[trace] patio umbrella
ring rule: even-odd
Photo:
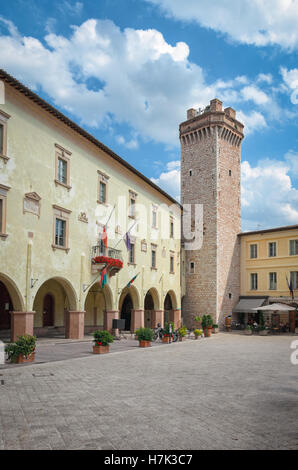
[[[261,311],[292,311],[296,310],[296,308],[283,304],[279,303],[276,303],[268,305],[262,307],[254,308],[250,309],[252,310]]]

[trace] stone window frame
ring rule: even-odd
[[[170,251],[170,265],[169,273],[171,274],[175,274],[175,253],[172,251]],[[173,260],[173,261],[171,264],[171,260]],[[172,267],[171,265],[172,264]],[[172,268],[174,269],[171,269]]]
[[[137,193],[132,190],[129,190],[129,210],[128,217],[134,219],[136,218],[136,205]],[[134,201],[133,205],[132,203],[131,205],[131,201]],[[133,208],[133,211],[130,210]]]
[[[298,271],[290,271],[290,277],[289,275],[290,281],[292,281],[293,290],[297,290],[298,288]]]
[[[278,245],[277,241],[268,241],[268,249],[267,254],[268,252],[268,257],[271,258],[277,257],[277,249]],[[270,246],[273,244],[275,244],[275,254],[271,255],[270,252]]]
[[[0,184],[0,199],[2,202],[2,217],[0,221],[0,238],[4,239],[9,235],[6,233],[7,215],[7,194],[10,189],[10,187],[2,184]]]
[[[173,239],[174,237],[174,218],[171,214],[170,219],[170,238]]]
[[[53,204],[53,233],[52,246],[53,250],[59,249],[62,250],[66,251],[68,253],[70,249],[69,246],[69,225],[70,215],[72,211],[69,210],[61,207],[57,205]],[[56,233],[56,219],[62,220],[66,222],[65,227],[65,244],[64,246],[56,245],[55,241]]]
[[[0,112],[0,124],[3,128],[3,146],[2,153],[0,150],[0,158],[4,161],[5,165],[8,162],[9,158],[7,155],[8,141],[8,120],[11,116],[3,111],[1,109]]]
[[[253,291],[257,291],[258,289],[258,273],[250,273],[250,290]],[[256,282],[253,282],[253,279],[255,279]],[[256,277],[253,278],[253,276],[254,276]],[[255,284],[255,288],[254,286]]]
[[[130,235],[130,247],[133,247],[133,251],[129,250],[128,255],[128,265],[131,265],[135,266],[136,264],[136,237]],[[133,253],[133,259],[131,259],[131,253]]]
[[[249,246],[249,259],[258,259],[258,252],[259,250],[258,243],[250,243]],[[256,256],[252,256],[252,247],[255,246],[256,248]]]
[[[157,245],[152,243],[151,244],[151,270],[157,270]],[[153,266],[153,253],[155,253],[155,263]]]
[[[70,180],[70,156],[73,154],[55,142],[55,180],[54,180],[56,185],[60,185],[64,187],[69,190],[71,189]],[[65,161],[66,163],[66,183],[64,183],[58,179],[58,165],[59,159]]]
[[[277,272],[269,272],[268,279],[269,277],[269,290],[277,290]],[[275,281],[271,284],[272,281],[271,276],[272,275],[274,274],[275,276]],[[275,282],[275,284],[273,283]]]
[[[107,204],[108,198],[108,182],[110,177],[106,174],[100,170],[97,170],[98,175],[97,192],[98,197],[97,199],[97,203],[102,204]],[[101,184],[104,184],[105,186],[105,200],[103,201],[100,200],[100,188]]]
[[[289,255],[292,256],[297,256],[298,254],[298,239],[292,239],[290,240],[289,241]],[[292,242],[295,247],[293,250],[292,249],[291,246]],[[293,252],[291,252],[292,250]],[[294,242],[296,243],[293,243]]]

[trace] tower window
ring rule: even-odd
[[[189,176],[192,176],[192,170],[189,170]]]
[[[231,178],[232,174],[232,170],[229,170],[229,175]]]
[[[194,262],[190,262],[189,266],[189,270],[190,274],[194,274],[195,270],[195,264]]]

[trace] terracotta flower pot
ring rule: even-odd
[[[145,340],[140,340],[139,343],[139,347],[145,348],[147,347],[151,347],[151,341]]]
[[[179,341],[185,341],[186,339],[186,337],[179,337]]]
[[[35,352],[33,352],[27,357],[26,357],[21,354],[17,357],[15,362],[18,364],[23,363],[33,362],[35,359]]]
[[[164,343],[169,343],[169,337],[167,336],[163,336],[162,341]]]
[[[204,336],[207,337],[211,337],[212,332],[212,328],[205,328],[204,331]]]
[[[104,354],[109,353],[110,346],[109,345],[105,346],[101,345],[96,345],[94,346],[93,347],[93,354]]]

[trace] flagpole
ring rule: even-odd
[[[129,233],[136,224],[139,221],[137,220],[136,220],[126,233],[125,235]],[[124,239],[125,238],[121,237],[113,248],[114,249],[119,245],[122,240],[124,241]]]
[[[107,225],[115,209],[116,205],[116,203],[113,208],[107,221],[104,226],[105,227],[107,227]]]

